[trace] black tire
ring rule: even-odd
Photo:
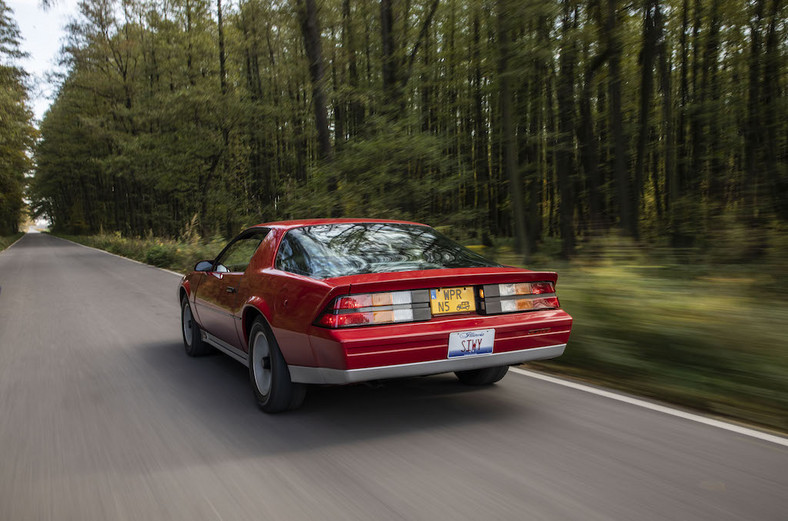
[[[474,386],[482,386],[494,384],[502,379],[508,372],[509,366],[500,366],[481,369],[455,372],[455,374],[462,384]]]
[[[300,407],[305,397],[306,385],[291,382],[289,369],[279,349],[277,342],[265,323],[261,318],[256,318],[251,328],[249,338],[249,373],[252,390],[259,407],[267,413],[276,413]]]
[[[214,349],[202,340],[201,330],[194,319],[187,297],[183,297],[181,304],[181,315],[182,331],[184,346],[187,355],[194,357],[204,356],[210,354]]]

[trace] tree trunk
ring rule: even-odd
[[[380,5],[381,50],[382,52],[382,75],[384,99],[386,105],[389,109],[397,104],[399,97],[397,90],[399,85],[397,78],[398,67],[395,52],[392,4],[392,0],[381,0]]]
[[[748,89],[747,118],[744,135],[745,141],[745,165],[746,173],[745,182],[743,187],[745,216],[750,225],[754,225],[758,217],[757,202],[760,174],[759,155],[762,149],[761,94],[760,90],[762,65],[761,60],[761,34],[765,0],[757,0],[749,28],[750,30],[751,45],[748,69]]]
[[[526,239],[525,218],[523,204],[522,184],[517,163],[517,151],[513,117],[513,104],[511,82],[511,73],[509,66],[511,47],[509,32],[510,28],[510,20],[507,16],[509,4],[507,0],[497,0],[498,8],[498,36],[500,55],[499,68],[500,112],[502,131],[503,166],[506,177],[509,181],[509,190],[512,209],[512,219],[515,235],[515,248],[518,254],[525,256]]]
[[[591,233],[597,233],[607,227],[602,218],[603,203],[601,190],[602,182],[599,166],[599,152],[598,139],[595,132],[592,108],[594,78],[599,69],[603,66],[608,57],[608,52],[604,49],[592,58],[589,54],[589,46],[585,43],[584,52],[584,62],[588,64],[584,70],[582,90],[579,99],[580,123],[577,128],[578,147],[585,177],[585,185],[587,194],[589,215],[589,226]],[[590,23],[589,19],[586,23]]]
[[[217,21],[218,39],[219,55],[220,77],[220,86],[222,95],[227,94],[226,54],[225,51],[225,43],[223,23],[223,17],[221,0],[217,0]]]
[[[333,156],[333,150],[331,144],[323,80],[324,76],[324,69],[321,46],[320,30],[318,24],[316,0],[296,0],[307,58],[309,62],[309,69],[312,86],[312,102],[314,110],[316,127],[318,135],[318,157],[322,160],[331,160]],[[337,187],[334,180],[334,189]]]
[[[342,9],[343,32],[342,30],[343,46],[348,62],[348,75],[350,90],[350,113],[348,119],[347,131],[350,138],[357,135],[363,122],[364,112],[363,106],[359,100],[359,77],[354,34],[352,25],[350,0],[343,0]]]
[[[670,55],[664,29],[664,21],[658,0],[655,3],[655,26],[658,44],[660,85],[662,97],[662,133],[664,141],[664,172],[665,180],[664,209],[667,214],[671,204],[678,198],[675,158],[675,146],[672,98]]]
[[[718,215],[721,211],[724,204],[724,194],[725,174],[723,165],[719,158],[719,153],[710,147],[717,146],[720,142],[719,120],[721,115],[717,113],[719,97],[719,86],[718,71],[721,21],[720,16],[721,0],[713,0],[710,10],[711,14],[710,25],[706,38],[703,56],[702,88],[704,99],[704,103],[701,108],[703,112],[701,119],[706,130],[705,132],[703,152],[707,160],[707,170],[709,207],[712,216]]]
[[[482,69],[480,28],[479,11],[474,14],[473,27],[473,69],[474,135],[474,163],[476,178],[476,201],[481,210],[480,217],[481,238],[484,245],[491,246],[492,223],[494,219],[493,206],[491,202],[487,123],[484,112],[483,78]]]
[[[575,247],[574,210],[575,211],[573,183],[575,165],[574,158],[574,137],[575,131],[574,70],[576,58],[576,53],[571,9],[569,0],[564,0],[564,11],[562,19],[562,46],[560,54],[560,70],[557,88],[558,120],[557,157],[557,178],[560,197],[559,224],[562,241],[562,256],[569,257],[575,254]]]
[[[657,38],[655,16],[658,0],[645,0],[644,4],[643,35],[643,43],[640,56],[641,78],[639,117],[639,123],[633,195],[635,196],[635,205],[640,199],[643,185],[644,173],[647,161],[647,151],[648,139],[651,134],[650,125],[651,103],[654,87],[653,71],[657,49]]]
[[[769,20],[764,58],[764,71],[765,81],[762,106],[764,111],[764,140],[766,144],[764,152],[764,171],[769,184],[772,200],[772,208],[778,218],[784,221],[788,218],[788,167],[788,156],[786,152],[786,145],[783,137],[782,153],[779,148],[779,137],[788,134],[785,124],[788,117],[786,106],[785,93],[780,93],[780,79],[785,73],[785,59],[780,50],[781,43],[780,24],[781,0],[773,0]]]
[[[638,237],[638,221],[636,211],[638,206],[636,193],[632,190],[628,168],[629,163],[626,137],[623,126],[621,81],[621,62],[622,46],[619,27],[616,0],[608,0],[607,9],[606,27],[610,54],[608,87],[610,120],[610,136],[613,141],[613,169],[619,208],[620,224],[625,233],[634,238]]]

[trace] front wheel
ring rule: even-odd
[[[303,402],[305,396],[306,388],[304,384],[295,383],[291,381],[288,367],[279,349],[275,339],[261,318],[257,318],[252,326],[249,338],[249,367],[250,379],[254,395],[260,408],[267,413],[275,413],[298,408]]]
[[[500,366],[498,367],[492,367],[488,368],[455,372],[455,374],[462,384],[474,386],[479,386],[490,385],[499,381],[505,376],[510,366]]]
[[[201,331],[194,318],[187,297],[184,296],[181,303],[181,308],[182,330],[184,346],[187,355],[194,357],[203,356],[211,353],[212,349],[208,344],[203,341]]]

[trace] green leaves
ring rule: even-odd
[[[25,175],[32,165],[29,156],[29,152],[36,134],[32,122],[32,113],[27,106],[26,73],[14,63],[25,55],[20,51],[20,38],[19,31],[11,12],[4,0],[0,0],[0,235],[10,235],[16,233],[23,216],[24,204],[23,200],[25,180]]]
[[[772,0],[754,0],[746,4],[720,0],[714,12],[697,2],[548,1],[436,0],[391,1],[321,0],[313,13],[319,33],[324,75],[310,75],[310,63],[294,1],[247,0],[222,4],[222,49],[214,0],[145,1],[86,0],[80,18],[71,25],[63,58],[69,69],[43,126],[32,195],[35,208],[61,227],[114,230],[133,235],[177,235],[195,215],[201,236],[231,235],[243,224],[291,217],[340,215],[398,217],[454,226],[458,234],[490,244],[524,228],[529,252],[562,235],[566,256],[591,237],[620,226],[652,243],[669,237],[675,245],[700,245],[715,229],[739,218],[762,229],[784,219],[788,108],[785,99],[785,4]],[[6,135],[29,136],[22,123],[2,128]],[[328,122],[318,124],[314,105],[326,105]],[[3,106],[14,106],[13,90],[0,92]],[[499,94],[506,83],[507,103]]]

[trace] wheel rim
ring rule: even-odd
[[[254,336],[252,355],[252,369],[256,386],[260,394],[267,395],[270,391],[272,380],[272,375],[270,359],[270,346],[266,336],[261,330]]]
[[[185,341],[188,346],[191,346],[193,337],[193,321],[191,312],[190,307],[187,302],[184,307],[182,315],[182,325],[184,337]]]

